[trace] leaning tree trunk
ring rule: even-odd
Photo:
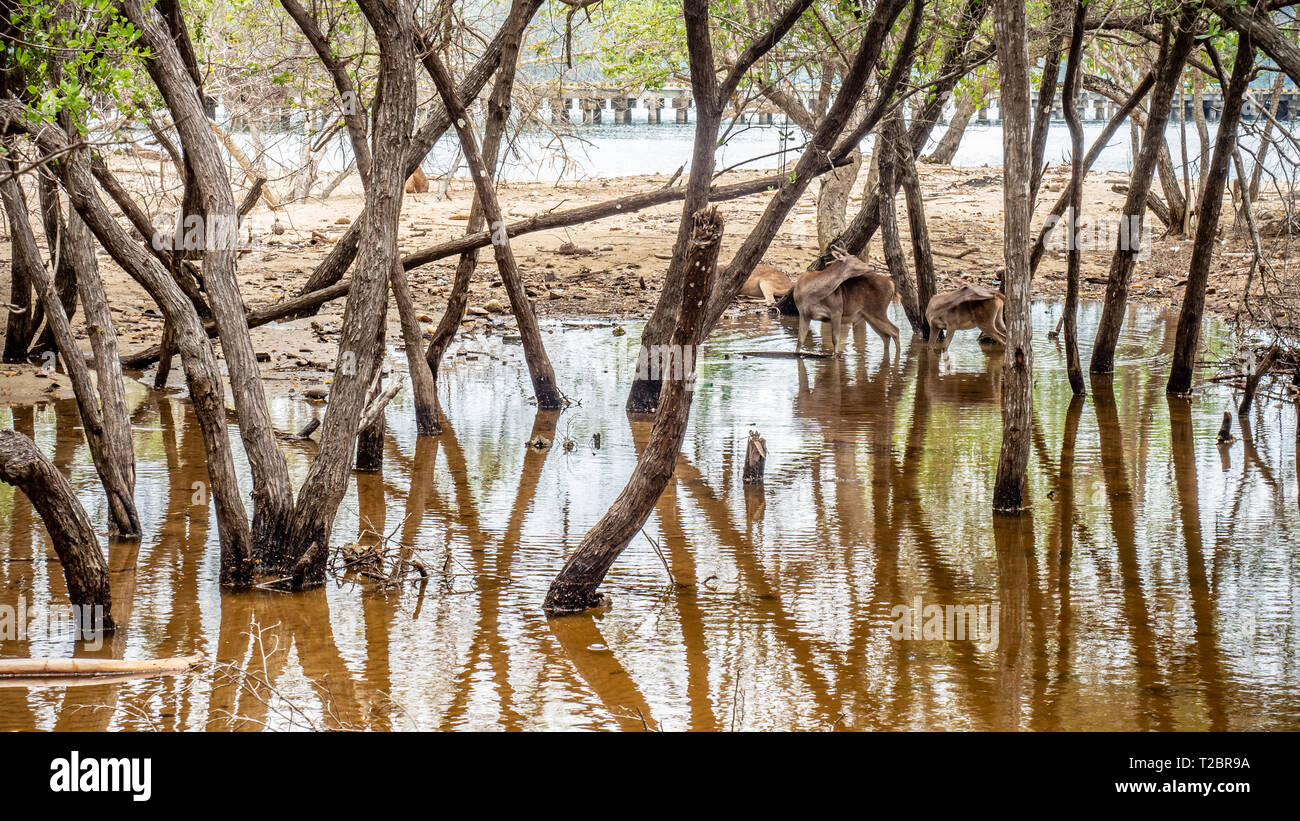
[[[375,106],[373,130],[375,141],[360,244],[369,250],[357,266],[346,302],[329,405],[320,429],[320,449],[300,490],[284,551],[279,555],[278,570],[289,573],[295,590],[318,586],[324,582],[332,525],[346,488],[360,422],[375,369],[379,367],[375,327],[384,322],[389,280],[395,264],[400,264],[397,235],[406,171],[405,161],[415,115],[416,55],[413,9],[406,0],[361,0],[360,6],[381,45],[378,82],[382,90],[381,102]]]
[[[551,584],[544,602],[544,610],[551,616],[584,611],[602,603],[597,590],[611,566],[632,539],[641,530],[673,474],[683,442],[689,416],[695,367],[699,360],[698,349],[704,337],[705,307],[712,285],[724,222],[714,206],[694,215],[691,242],[683,268],[685,276],[679,310],[669,348],[671,359],[660,363],[667,366],[656,418],[648,441],[627,484],[606,513],[587,534]]]
[[[252,570],[250,530],[237,479],[227,425],[222,373],[194,305],[171,273],[143,245],[134,241],[97,195],[88,150],[71,146],[64,131],[41,122],[41,118],[13,99],[0,100],[0,119],[11,132],[29,132],[44,155],[59,158],[52,166],[58,172],[69,201],[103,247],[123,269],[146,290],[162,311],[166,321],[174,326],[174,342],[185,366],[191,400],[203,435],[212,494],[216,510],[221,546],[220,581],[226,587],[243,587],[251,582]]]
[[[505,35],[502,45],[500,65],[489,100],[482,147],[483,172],[489,180],[495,181],[501,144],[506,128],[517,69],[519,45],[528,21],[525,7],[518,3],[512,7],[511,17],[503,28]],[[446,307],[425,353],[426,362],[435,381],[441,365],[442,358],[457,333],[466,311],[471,283],[479,258],[478,248],[463,251],[458,262]],[[481,200],[476,191],[471,207],[465,236],[474,235],[483,229],[484,217]],[[458,149],[456,165],[463,155],[463,150]],[[448,182],[454,172],[454,168],[448,171]]]
[[[1166,390],[1168,394],[1183,395],[1190,393],[1200,339],[1200,333],[1206,293],[1223,203],[1223,198],[1236,141],[1236,133],[1241,117],[1244,96],[1253,70],[1255,46],[1247,35],[1241,34],[1232,74],[1225,91],[1223,110],[1217,133],[1208,175],[1203,189],[1184,298],[1180,311],[1171,370]]]
[[[366,217],[364,208],[362,213],[352,224],[308,278],[298,295],[305,295],[337,283],[349,269],[356,257],[360,245],[362,225]],[[445,108],[435,102],[425,122],[412,137],[404,159],[404,181],[423,161],[437,141],[452,124]],[[465,75],[457,89],[458,98],[462,101],[472,101],[491,77],[498,65],[509,24],[508,20],[497,33],[482,55]],[[543,0],[517,0],[526,25],[542,4]],[[300,312],[299,316],[312,315],[318,309],[318,303]]]
[[[960,20],[945,46],[943,59],[937,72],[938,80],[934,83],[908,128],[908,137],[913,157],[919,157],[940,117],[943,107],[956,85],[968,72],[969,66],[988,58],[985,49],[972,49],[971,44],[978,33],[983,19],[990,5],[989,0],[967,0],[959,16]],[[878,185],[864,199],[863,205],[838,240],[838,244],[851,253],[858,254],[864,250],[879,227],[880,199],[885,194]],[[824,269],[833,259],[829,248],[825,248],[809,267],[813,270]],[[897,191],[887,193],[892,197]]]
[[[1029,263],[1031,164],[1028,42],[1025,4],[1012,0],[998,0],[994,8],[994,34],[999,63],[1001,108],[1003,116],[1005,302],[1004,313],[1008,333],[1002,383],[1002,412],[1003,432],[993,496],[994,512],[1017,513],[1024,509],[1024,486],[1030,447],[1032,404],[1032,359],[1030,313],[1030,278]]]
[[[708,29],[707,6],[692,2],[683,4],[693,97],[696,103],[696,118],[689,178],[678,233],[673,246],[673,257],[665,274],[663,287],[655,307],[643,330],[641,340],[641,359],[642,363],[674,330],[674,318],[678,313],[687,252],[692,242],[692,217],[708,204],[708,181],[712,178],[716,159],[715,154],[723,108],[719,101],[712,46]],[[658,405],[663,382],[651,376],[646,368],[640,368],[630,388],[625,410],[631,413],[654,413]]]
[[[879,82],[879,95],[865,115],[845,134],[848,119],[865,92],[868,76],[882,49],[889,32],[905,5],[897,0],[877,4],[864,33],[859,49],[830,109],[797,162],[790,181],[780,186],[726,267],[719,273],[709,303],[705,331],[710,331],[736,297],[753,268],[761,259],[790,211],[816,175],[846,158],[888,113],[896,90],[908,74],[915,53],[925,0],[913,0],[908,26],[900,42],[888,76]]]
[[[233,404],[238,415],[240,436],[248,458],[253,487],[253,511],[252,534],[255,553],[274,565],[283,547],[293,509],[293,493],[285,457],[277,442],[236,277],[238,245],[237,215],[221,146],[208,120],[192,65],[183,47],[186,40],[175,35],[153,9],[144,9],[137,0],[126,0],[122,7],[151,50],[152,58],[145,63],[171,114],[179,134],[203,220],[202,271],[227,367]]]
[[[1115,350],[1126,312],[1127,294],[1140,249],[1147,201],[1157,160],[1163,147],[1167,152],[1165,127],[1171,112],[1172,99],[1185,62],[1194,42],[1197,7],[1184,6],[1176,23],[1177,28],[1171,43],[1167,32],[1163,32],[1159,75],[1152,92],[1141,150],[1134,165],[1121,218],[1127,230],[1120,233],[1128,240],[1112,256],[1104,305],[1099,323],[1089,369],[1095,374],[1113,373]]]
[[[935,164],[951,164],[970,121],[978,108],[977,102],[973,95],[962,98],[957,104],[953,115],[943,135],[938,142],[935,149],[924,161]]]
[[[1071,179],[1069,185],[1067,260],[1067,287],[1063,312],[1068,381],[1075,396],[1083,396],[1086,390],[1078,348],[1077,319],[1081,272],[1081,249],[1077,240],[1077,232],[1082,203],[1082,189],[1085,170],[1083,151],[1083,131],[1077,107],[1077,99],[1083,47],[1083,32],[1086,13],[1085,0],[1076,0],[1062,96],[1063,112],[1069,130],[1071,143]],[[1031,259],[1030,276],[1034,272]]]
[[[42,262],[17,179],[12,177],[0,183],[0,195],[11,218],[11,236],[16,258],[22,258],[32,277],[58,350],[72,382],[91,456],[107,496],[112,530],[128,538],[139,537],[140,524],[133,498],[134,474],[134,458],[129,439],[129,418],[124,429],[120,417],[115,420],[115,435],[108,436],[95,387],[52,279]]]
[[[56,466],[40,452],[29,438],[13,430],[0,430],[0,481],[14,485],[26,495],[41,517],[64,571],[70,602],[79,607],[102,607],[102,622],[82,625],[91,628],[101,626],[105,630],[113,630],[108,566],[87,516],[70,485]]]
[[[545,349],[533,306],[527,292],[509,240],[491,177],[487,175],[483,158],[468,114],[457,97],[449,74],[434,52],[426,52],[424,59],[441,97],[450,114],[472,177],[485,220],[492,231],[501,233],[493,242],[494,257],[515,316],[538,407],[542,409],[558,409],[564,407],[566,400],[556,384],[554,371]]]

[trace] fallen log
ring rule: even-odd
[[[148,660],[103,659],[89,658],[16,658],[0,659],[0,679],[23,677],[56,678],[67,677],[131,676],[135,677],[174,674],[185,672],[202,661],[202,657],[198,655]]]

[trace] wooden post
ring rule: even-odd
[[[767,453],[765,441],[758,430],[750,430],[743,473],[743,483],[748,484],[762,483],[765,469],[765,462]]]

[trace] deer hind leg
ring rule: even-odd
[[[887,358],[890,353],[890,343],[892,339],[901,359],[901,345],[899,328],[886,317],[875,318],[867,316],[866,321],[877,333],[881,337],[884,344],[884,352]]]
[[[800,313],[799,318],[799,331],[797,347],[797,351],[803,349],[807,337],[809,326],[809,320],[805,314]]]
[[[772,284],[766,281],[760,281],[759,287],[764,303],[770,305],[774,304],[776,300],[774,293],[776,289]]]

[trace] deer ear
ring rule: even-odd
[[[842,261],[848,258],[849,254],[840,246],[836,245],[831,247],[831,254],[836,259]]]

